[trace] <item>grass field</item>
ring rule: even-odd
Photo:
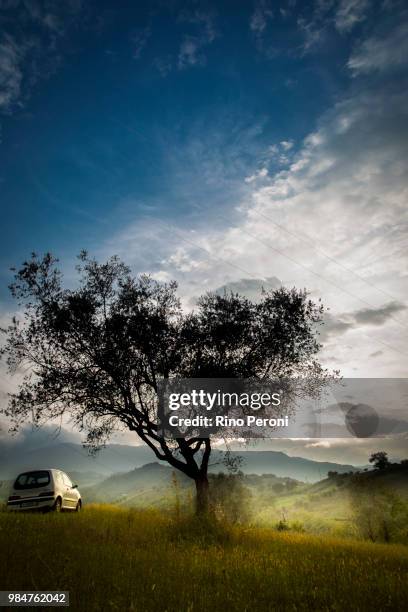
[[[408,548],[404,546],[377,544],[291,533],[281,533],[268,529],[199,525],[192,519],[172,520],[157,512],[120,509],[115,507],[93,506],[79,514],[44,515],[0,513],[0,589],[70,590],[71,610],[130,610],[163,612],[205,611],[324,610],[342,611],[367,610],[408,610]]]

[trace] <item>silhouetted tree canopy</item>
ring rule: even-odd
[[[375,468],[380,470],[383,469],[387,468],[390,464],[387,453],[383,451],[379,451],[372,454],[369,459],[369,462],[373,464]]]

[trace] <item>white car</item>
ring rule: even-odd
[[[82,507],[82,500],[77,485],[73,484],[67,474],[60,470],[56,469],[46,469],[42,470],[27,471],[20,474],[16,479],[11,489],[7,504],[8,509],[13,511],[36,510],[53,510],[57,512],[64,510],[80,511]]]

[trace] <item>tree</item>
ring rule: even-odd
[[[364,478],[354,475],[349,489],[351,505],[354,517],[354,522],[358,532],[363,537],[372,541],[393,542],[407,542],[408,533],[407,529],[408,513],[408,504],[393,489]]]
[[[327,476],[330,479],[336,479],[338,477],[339,473],[336,471],[330,470],[332,471],[328,471]]]
[[[369,462],[373,464],[375,468],[375,469],[382,470],[387,468],[390,464],[387,453],[383,451],[379,451],[377,452],[372,454],[369,459]]]
[[[25,316],[22,323],[15,318],[8,330],[4,351],[11,372],[18,370],[27,372],[16,394],[11,397],[6,413],[16,429],[30,418],[36,424],[68,414],[87,435],[86,443],[94,448],[104,444],[116,427],[121,425],[136,433],[152,450],[158,459],[166,462],[195,481],[198,512],[206,511],[208,504],[208,470],[212,440],[203,438],[168,440],[161,436],[156,422],[159,381],[175,378],[253,378],[267,380],[275,376],[299,375],[311,369],[314,373],[323,371],[314,357],[319,349],[316,326],[321,322],[324,307],[309,300],[307,291],[283,288],[264,293],[260,302],[256,304],[241,296],[208,294],[200,298],[197,309],[189,314],[184,312],[177,297],[175,283],[161,284],[146,276],[133,278],[129,269],[115,256],[102,265],[83,252],[77,269],[80,281],[75,289],[62,288],[62,275],[53,256],[47,253],[42,259],[34,254],[17,272],[10,288]]]

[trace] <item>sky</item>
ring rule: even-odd
[[[224,286],[258,299],[261,287],[305,287],[328,308],[322,334],[321,362],[348,377],[406,377],[408,359],[407,261],[408,189],[408,8],[399,0],[289,0],[154,2],[0,0],[0,197],[2,233],[0,252],[0,319],[4,324],[16,310],[7,290],[11,267],[19,264],[32,252],[50,251],[59,257],[68,286],[75,283],[75,256],[83,249],[101,260],[117,253],[137,273],[149,273],[159,280],[177,279],[185,308],[193,308],[198,295]],[[2,395],[14,385],[2,374]]]

